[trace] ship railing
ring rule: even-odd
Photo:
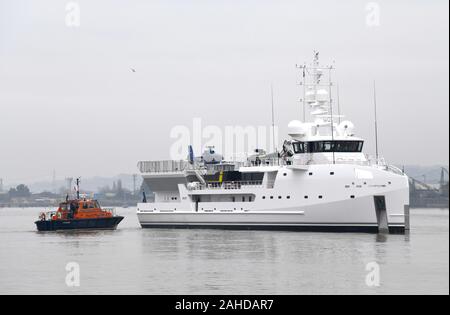
[[[50,220],[58,213],[55,211],[44,211],[39,214],[39,219],[42,221],[49,220],[50,218]]]
[[[404,171],[397,167],[393,165],[388,164],[384,158],[382,157],[377,158],[369,155],[366,155],[367,160],[370,166],[375,166],[398,175],[405,175]]]
[[[370,166],[373,164],[372,163],[366,160],[350,159],[344,159],[338,158],[334,160],[336,161],[322,160],[316,160],[318,161],[312,160],[307,160],[309,161],[301,160],[296,160],[292,161],[290,165],[308,166],[311,165],[334,164],[358,165],[363,166]]]
[[[246,188],[255,188],[262,187],[263,185],[263,181],[235,181],[231,182],[221,182],[223,183],[215,182],[204,184],[199,184],[188,187],[190,191],[191,190],[238,190]]]
[[[109,213],[113,216],[116,216],[116,209],[114,208],[102,208],[103,211],[107,213]]]
[[[253,161],[240,162],[238,166],[249,167],[264,167],[279,166],[286,165],[286,161],[281,158],[277,159],[263,159],[259,161],[251,160]]]
[[[335,162],[335,164],[341,164],[352,165],[367,166],[371,166],[372,164],[371,162],[362,160],[343,160],[337,159]],[[312,164],[314,163],[309,163]]]
[[[138,163],[138,167],[141,173],[181,173],[190,170],[201,170],[206,168],[199,164],[192,164],[187,161],[182,160],[178,161],[170,160],[166,160],[162,161],[142,161]],[[375,158],[366,154],[366,158],[361,160],[355,159],[336,159],[335,164],[348,164],[366,166],[375,166],[397,174],[403,174],[403,171],[394,166],[387,164],[384,158]],[[234,162],[235,168],[246,167],[267,167],[288,165],[288,162],[281,158],[279,159],[264,159],[260,161],[256,161]],[[294,165],[315,165],[314,160],[309,159],[305,160],[295,160]]]
[[[398,175],[405,175],[405,172],[399,168],[393,165],[386,165],[387,170]]]
[[[171,160],[165,160],[161,161],[142,161],[138,163],[138,168],[142,174],[149,173],[181,173],[185,171],[192,170],[197,170],[208,169],[205,165],[197,163],[192,164],[187,161],[181,160],[177,161]],[[237,162],[233,162],[235,168],[244,167],[265,167],[285,165],[285,161],[281,159],[266,159],[268,160]],[[214,167],[218,167],[216,164]]]
[[[167,160],[162,161],[142,161],[138,163],[138,168],[141,173],[166,173],[183,172],[193,167],[189,162],[180,160],[181,161]]]

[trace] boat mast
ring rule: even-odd
[[[340,97],[339,85],[338,83],[336,87],[337,91],[337,98],[338,114],[338,121],[340,125],[341,122],[341,114]]]
[[[376,82],[374,80],[373,84],[374,100],[374,116],[375,122],[374,120],[375,134],[375,142],[376,158],[376,162],[378,165],[379,158],[379,154],[378,135],[378,131],[377,104],[376,86]]]
[[[303,98],[301,98],[298,100],[301,104],[302,102],[302,114],[303,122],[306,122],[306,69],[307,71],[306,63],[302,64],[304,65],[300,65],[296,64],[296,68],[301,69],[302,69],[302,81],[298,81],[297,85],[299,85],[303,87]]]
[[[331,72],[333,67],[331,65],[329,68],[329,78],[328,76],[329,84],[329,96],[330,116],[330,122],[331,130],[332,148],[333,164],[336,164],[335,151],[335,144],[334,139],[335,141],[334,132],[334,123],[333,108],[332,89]]]
[[[80,198],[80,178],[77,178],[76,181],[76,186],[77,200],[81,199]]]
[[[275,132],[275,116],[274,103],[274,99],[273,84],[271,84],[271,97],[272,115],[272,130],[273,150],[274,148],[275,152],[278,152],[278,149],[276,145]]]
[[[304,64],[303,67],[303,97],[302,101],[303,113],[303,122],[306,122],[306,100],[305,102],[306,95],[306,91],[305,87],[306,81],[306,64]]]

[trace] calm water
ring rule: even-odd
[[[445,210],[414,210],[412,217],[412,232],[409,236],[388,235],[300,233],[290,232],[193,230],[141,230],[133,209],[118,209],[119,214],[127,216],[117,231],[73,233],[36,233],[33,223],[41,209],[0,209],[0,294],[95,294],[99,293],[136,294],[327,294],[331,293],[354,294],[398,294],[402,293],[419,294],[449,294],[449,212]],[[81,286],[76,288],[66,286],[66,265],[69,261],[79,263],[81,270]],[[376,262],[380,265],[381,287],[373,288],[366,286],[366,264]]]

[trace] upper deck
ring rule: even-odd
[[[294,156],[293,160],[287,161],[281,158],[277,159],[271,159],[258,162],[251,161],[239,162],[233,162],[235,169],[241,172],[256,171],[263,172],[274,171],[281,167],[298,167],[307,171],[309,165],[332,164],[348,164],[358,166],[365,166],[374,167],[399,174],[403,174],[403,171],[392,165],[388,165],[383,157],[378,159],[366,154],[357,155],[341,153],[335,153],[333,158],[333,153],[308,153]],[[172,175],[183,175],[187,172],[204,172],[208,169],[204,165],[192,164],[187,161],[182,161],[165,160],[161,161],[142,161],[138,163],[138,169],[142,175],[165,175],[169,177]],[[215,167],[219,173],[221,164],[217,164]],[[230,163],[225,164],[230,166]]]

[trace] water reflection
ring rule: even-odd
[[[448,224],[448,213],[430,211],[413,215],[413,228],[410,234],[396,235],[309,233],[250,231],[187,230],[140,229],[133,209],[120,210],[127,217],[117,231],[82,231],[58,233],[39,233],[31,230],[34,214],[24,215],[24,210],[10,210],[5,213],[0,212],[0,292],[33,293],[97,293],[210,294],[255,294],[366,293],[411,293],[448,292],[448,257],[449,253]],[[82,287],[77,290],[65,287],[66,264],[72,261],[79,263],[82,269]],[[376,289],[370,288],[365,284],[366,264],[376,262],[381,266],[382,286]],[[415,284],[421,280],[421,287]]]

